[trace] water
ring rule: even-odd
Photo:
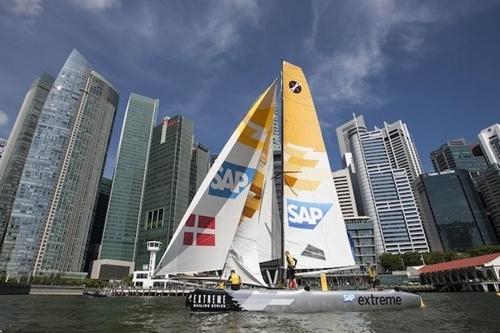
[[[426,306],[422,309],[410,309],[395,311],[385,311],[354,313],[278,314],[253,312],[210,314],[192,314],[184,306],[184,297],[125,297],[95,298],[80,296],[0,296],[0,329],[1,333],[14,332],[208,332],[397,332],[417,332],[421,333],[440,332],[500,332],[500,298],[493,293],[434,293],[422,295]]]

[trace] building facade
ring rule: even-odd
[[[495,164],[500,164],[500,124],[497,123],[485,129],[481,130],[478,136],[480,144],[488,162],[490,165]]]
[[[186,118],[179,115],[165,120],[154,128],[151,143],[151,149],[149,157],[142,208],[137,240],[135,265],[138,270],[149,263],[149,254],[146,246],[148,241],[160,241],[164,244],[168,244],[188,207],[190,194],[190,181],[193,150],[193,123]],[[157,257],[158,261],[166,249],[165,245]],[[208,169],[200,164],[204,171]],[[197,171],[192,174],[197,176]],[[200,169],[200,177],[202,172]]]
[[[500,164],[493,164],[485,170],[474,174],[474,180],[479,190],[485,204],[489,218],[493,224],[496,232],[497,240],[500,241]]]
[[[475,188],[474,183],[469,173],[465,170],[451,170],[440,173],[429,173],[421,175],[414,183],[415,190],[418,196],[423,212],[424,227],[432,250],[437,251],[463,251],[477,246],[497,244],[496,236],[487,215],[486,210],[478,193]]]
[[[351,178],[350,172],[348,168],[347,168],[332,172],[332,176],[334,181],[335,186],[339,204],[341,209],[342,215],[344,218],[350,218],[354,217],[358,215]]]
[[[376,257],[374,235],[374,227],[369,217],[361,216],[344,218],[344,220],[351,245],[356,265],[363,266],[367,264],[376,264],[377,262]]]
[[[210,153],[208,148],[199,143],[193,145],[192,151],[191,164],[190,174],[189,195],[189,202],[191,202],[195,195],[198,189],[205,178],[210,168]]]
[[[141,203],[143,198],[148,157],[152,132],[158,112],[159,100],[132,93],[129,98],[124,119],[114,173],[105,225],[99,255],[99,260],[93,264],[93,270],[100,270],[99,266],[104,259],[108,265],[111,260],[119,266],[133,267],[133,263],[138,224],[140,219]]]
[[[0,161],[1,159],[1,158],[4,154],[4,152],[6,148],[8,140],[3,138],[0,138]]]
[[[73,50],[54,82],[42,109],[24,167],[9,221],[0,258],[4,270],[15,275],[58,272],[80,272],[83,268],[86,245],[99,182],[102,172],[112,126],[118,103],[118,94],[108,82],[98,73],[93,70],[90,65],[77,51]]]
[[[86,253],[86,257],[83,272],[90,272],[93,261],[98,259],[99,251],[102,240],[107,211],[109,203],[110,191],[111,193],[112,180],[104,177],[102,177],[100,181],[97,195],[96,202],[91,224],[87,250]]]
[[[428,251],[428,246],[407,171],[403,168],[395,168],[393,164],[399,157],[390,157],[395,152],[387,149],[386,134],[391,133],[380,129],[368,132],[364,126],[357,126],[355,118],[354,124],[348,132],[349,145],[353,158],[364,214],[370,217],[374,227],[374,240],[377,254],[388,252],[393,253],[412,251]]]
[[[434,151],[430,155],[435,172],[439,172],[447,170],[459,170],[459,169],[471,171],[480,171],[486,169],[487,165],[485,158],[482,156],[475,156],[471,148],[462,137],[458,139],[451,140],[444,144],[438,149]]]
[[[385,123],[383,128],[381,130],[388,155],[393,169],[402,169],[406,170],[407,176],[411,184],[422,172],[422,165],[413,140],[405,123],[398,121],[391,124]]]
[[[21,177],[24,166],[33,137],[43,106],[54,81],[54,77],[44,73],[34,81],[26,95],[10,135],[9,144],[7,144],[0,160],[0,212],[0,250],[1,250],[5,232]]]

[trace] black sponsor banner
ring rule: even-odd
[[[207,312],[226,311],[242,311],[242,310],[238,303],[233,299],[231,295],[224,290],[217,290],[197,289],[189,294],[186,299],[186,306],[190,308],[193,311],[203,311]]]

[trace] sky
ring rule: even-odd
[[[196,140],[218,153],[256,97],[279,75],[281,58],[302,67],[310,85],[333,169],[341,169],[340,154],[334,128],[353,118],[352,113],[363,114],[369,128],[400,120],[406,123],[414,139],[425,170],[432,171],[429,153],[448,140],[463,137],[474,143],[480,130],[500,121],[500,1],[464,1],[460,0],[416,1],[377,0],[367,1],[312,1],[202,0],[198,1],[56,0],[1,0],[0,5],[0,137],[8,137],[28,88],[41,72],[57,75],[72,49],[76,49],[119,91],[120,102],[112,134],[105,175],[112,176],[128,95],[133,92],[160,99],[159,118],[181,114],[194,121]]]

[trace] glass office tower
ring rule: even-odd
[[[479,194],[476,190],[469,172],[462,170],[452,170],[439,173],[429,173],[421,175],[414,184],[423,213],[424,226],[432,251],[463,251],[477,246],[497,244],[495,233],[487,215]]]
[[[109,259],[125,262],[133,266],[136,237],[144,189],[151,135],[157,116],[159,104],[159,100],[132,93],[130,96],[127,107],[119,145],[119,149],[114,172],[109,204],[99,256],[99,260]]]
[[[54,77],[44,73],[34,81],[26,95],[16,120],[9,137],[9,141],[0,160],[0,247],[1,250],[7,225],[21,177],[24,166],[33,137],[43,106],[54,81]]]
[[[25,163],[6,233],[0,259],[3,269],[14,275],[25,275],[38,273],[67,271],[78,272],[82,270],[87,239],[98,186],[102,172],[112,126],[118,102],[118,95],[111,85],[98,73],[93,71],[89,63],[77,51],[73,50],[57,77],[48,95],[42,110]]]

